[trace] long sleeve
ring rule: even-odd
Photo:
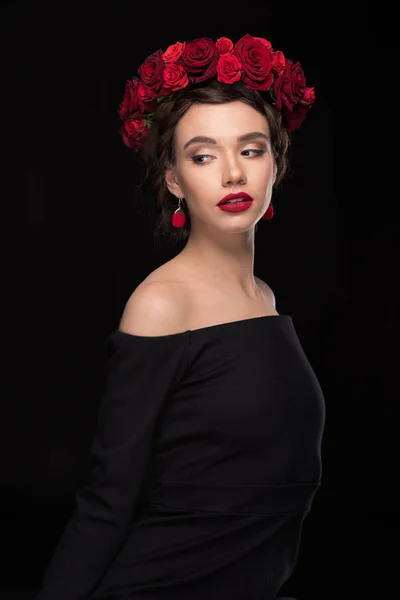
[[[90,451],[90,465],[88,481],[77,491],[75,508],[63,532],[45,572],[41,589],[35,600],[82,600],[92,592],[106,571],[122,544],[129,524],[133,516],[151,452],[156,421],[163,404],[173,392],[185,372],[187,362],[189,338],[188,332],[156,337],[134,336],[117,330],[106,339],[107,359],[105,392],[97,415],[97,426]]]

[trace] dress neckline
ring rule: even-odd
[[[129,333],[116,329],[112,335],[125,336],[129,338],[140,339],[167,339],[190,334],[195,335],[199,333],[232,327],[237,327],[249,322],[257,323],[257,322],[269,320],[292,320],[292,315],[279,314],[277,315],[265,315],[257,317],[252,317],[244,319],[226,322],[218,324],[188,330],[171,334],[167,334],[159,336],[143,336]]]

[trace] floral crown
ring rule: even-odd
[[[198,83],[214,78],[225,84],[232,84],[240,80],[250,89],[268,93],[269,101],[282,113],[282,125],[290,133],[300,126],[315,99],[314,87],[306,87],[306,81],[301,65],[285,57],[282,51],[273,49],[271,43],[266,39],[246,34],[234,44],[230,38],[220,37],[215,42],[209,37],[197,38],[189,42],[177,42],[169,46],[164,52],[160,49],[148,56],[138,70],[139,76],[126,81],[123,100],[117,112],[123,122],[120,128],[120,134],[125,145],[134,150],[140,150],[154,120],[156,107],[175,92],[184,88],[190,83]]]

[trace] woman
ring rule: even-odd
[[[146,177],[160,214],[157,231],[177,232],[175,239],[187,240],[183,250],[140,283],[126,303],[119,327],[106,341],[109,356],[106,389],[91,450],[90,480],[76,493],[76,506],[47,569],[37,600],[219,599],[274,600],[295,567],[302,525],[321,480],[321,444],[325,415],[323,392],[302,348],[289,315],[278,315],[272,289],[253,274],[255,229],[258,220],[272,218],[271,192],[285,174],[289,133],[301,124],[314,100],[314,89],[306,87],[301,67],[271,48],[270,41],[246,35],[235,44],[228,38],[200,38],[155,52],[139,67],[139,76],[127,82],[120,110],[122,141],[146,160]]]

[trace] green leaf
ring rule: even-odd
[[[171,98],[173,94],[171,94],[167,96],[160,96],[157,98],[157,102],[160,103],[166,99],[167,99]]]

